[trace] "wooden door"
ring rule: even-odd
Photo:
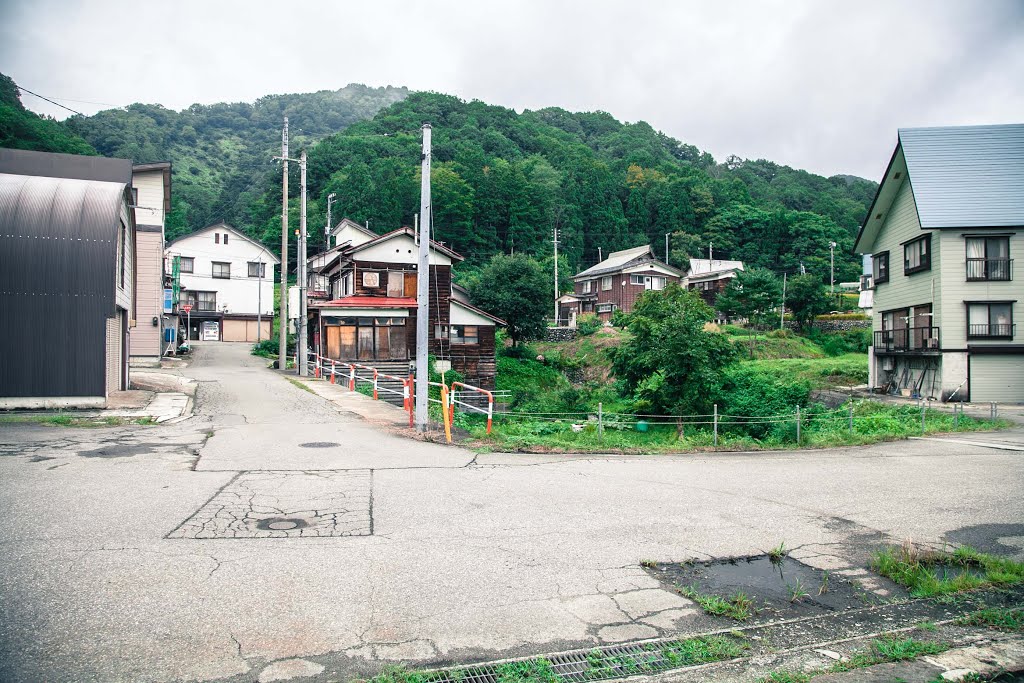
[[[417,297],[417,272],[410,273],[408,272],[404,274],[404,297]]]
[[[326,326],[327,354],[328,358],[339,360],[341,359],[341,332],[342,328],[338,326]]]

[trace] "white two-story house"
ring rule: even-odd
[[[982,126],[900,129],[897,146],[857,239],[855,250],[872,256],[873,270],[867,284],[873,288],[873,345],[870,358],[871,386],[893,393],[945,400],[1024,402],[1024,330],[1016,324],[1024,309],[1024,281],[1015,270],[1014,258],[1024,253],[1024,124]]]
[[[274,268],[281,260],[267,248],[231,226],[222,222],[208,226],[168,244],[165,253],[169,266],[178,258],[181,289],[179,309],[182,323],[188,326],[188,340],[253,342],[270,338],[274,309]],[[190,305],[191,309],[186,315],[184,305]]]

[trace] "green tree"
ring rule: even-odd
[[[718,297],[715,304],[716,308],[727,315],[744,318],[753,326],[763,328],[767,326],[769,318],[780,304],[782,299],[781,282],[771,271],[760,268],[752,268],[741,272],[729,282],[725,289]]]
[[[469,284],[471,297],[474,304],[507,322],[507,331],[515,347],[521,341],[540,337],[545,328],[545,319],[553,307],[553,300],[547,296],[553,289],[553,282],[549,280],[540,263],[534,259],[522,254],[510,255],[497,254],[490,261]]]
[[[623,390],[638,400],[638,412],[651,411],[657,414],[707,414],[718,400],[723,386],[722,370],[736,360],[736,350],[724,334],[705,329],[714,319],[714,312],[696,293],[671,284],[665,290],[644,292],[625,321],[631,334],[629,340],[616,349],[609,350],[614,375],[621,382]]]
[[[791,311],[794,319],[802,330],[807,330],[816,316],[829,310],[829,298],[820,279],[810,274],[794,277],[788,284],[785,303]]]

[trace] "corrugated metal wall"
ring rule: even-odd
[[[115,314],[114,298],[118,217],[125,185],[119,183],[0,174],[0,383],[0,397],[105,396],[105,320]]]

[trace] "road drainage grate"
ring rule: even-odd
[[[655,641],[626,645],[597,647],[587,650],[507,662],[435,671],[425,676],[428,683],[507,683],[513,681],[536,681],[540,683],[579,683],[661,672],[671,669],[730,659],[740,656],[749,646],[742,639],[728,634],[679,640]]]
[[[328,442],[325,441],[321,442],[310,442],[299,444],[300,447],[307,448],[330,448],[340,446],[340,444],[336,442]]]

